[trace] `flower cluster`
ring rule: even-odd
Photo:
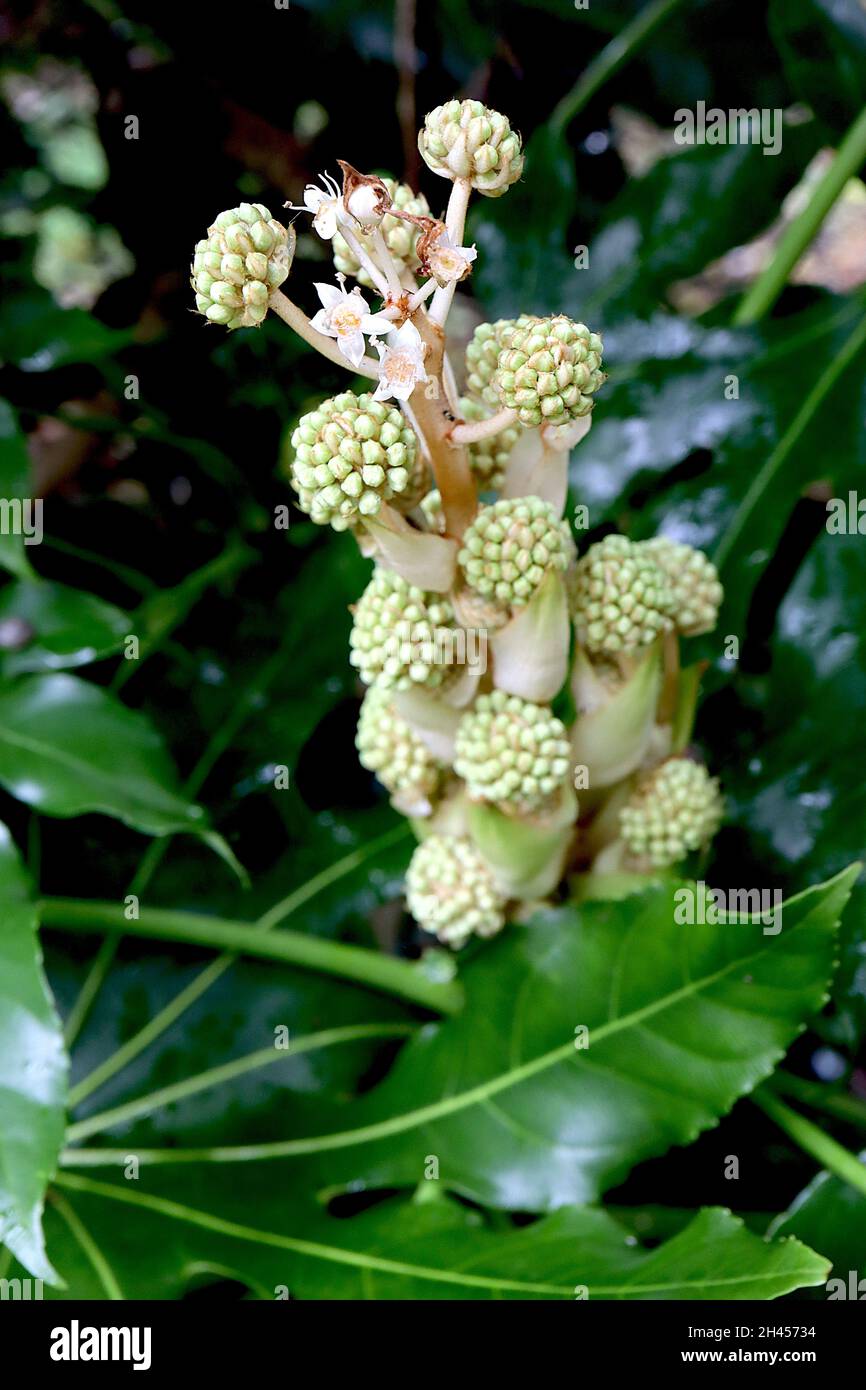
[[[295,233],[272,218],[267,208],[259,204],[243,204],[220,213],[208,230],[207,237],[197,243],[191,270],[191,282],[196,294],[196,308],[211,322],[232,329],[259,325],[267,314],[270,298],[288,276],[294,252]]]
[[[301,418],[292,436],[293,457],[292,484],[298,494],[299,505],[317,524],[328,524],[341,531],[365,516],[376,516],[383,503],[407,493],[415,476],[418,453],[417,438],[398,409],[376,400],[372,395],[346,392],[325,402]]]
[[[567,569],[574,547],[568,526],[561,520],[553,506],[536,496],[514,499],[503,498],[480,508],[474,520],[465,532],[458,558],[468,587],[478,594],[512,610],[526,606],[549,571],[563,572]]]
[[[566,890],[586,896],[615,892],[667,871],[707,846],[724,816],[721,792],[690,744],[695,686],[680,680],[679,640],[713,631],[724,593],[708,557],[673,537],[638,540],[612,533],[580,547],[565,517],[569,480],[580,491],[579,454],[571,471],[568,456],[586,435],[605,376],[600,333],[566,316],[526,314],[479,325],[466,349],[462,374],[445,352],[446,322],[456,290],[473,272],[476,249],[463,243],[469,194],[500,197],[522,176],[523,144],[505,117],[475,101],[449,101],[427,115],[418,139],[427,168],[453,185],[442,221],[422,193],[387,177],[361,173],[341,160],[342,183],[328,175],[306,188],[295,214],[312,216],[313,231],[332,246],[336,280],[315,284],[319,307],[311,318],[284,292],[296,238],[258,203],[221,213],[197,247],[192,272],[198,310],[229,329],[258,326],[271,310],[323,355],[367,380],[306,410],[291,432],[290,480],[300,510],[317,524],[349,532],[373,563],[368,583],[353,608],[349,658],[364,690],[357,730],[357,753],[419,839],[407,875],[407,904],[418,925],[452,947],[497,933],[512,913]]]

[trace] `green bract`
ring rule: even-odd
[[[461,947],[473,933],[484,938],[494,935],[504,926],[504,900],[496,888],[491,874],[480,854],[469,839],[434,834],[425,839],[414,851],[407,874],[406,884],[408,908],[422,929],[435,935],[443,942],[456,949]]]
[[[671,629],[674,599],[664,572],[646,550],[620,535],[612,535],[591,546],[578,563],[572,587],[572,597],[579,641],[591,652],[602,655],[628,655],[653,642],[661,634]]]
[[[350,643],[350,660],[366,684],[378,684],[382,687],[405,691],[415,685],[437,688],[452,673],[457,650],[453,608],[445,596],[425,592],[391,571],[378,567],[355,607]]]
[[[523,159],[520,137],[513,132],[506,117],[474,100],[452,100],[435,109],[427,115],[418,139],[419,149],[426,163],[435,173],[450,179],[468,179],[475,190],[489,197],[499,197],[522,175]]]
[[[658,867],[673,865],[694,851],[707,845],[719,827],[724,809],[716,778],[711,778],[703,765],[686,758],[671,758],[643,777],[620,813],[621,834],[628,852],[636,859]]]
[[[497,393],[501,404],[516,411],[522,424],[529,427],[545,424],[557,425],[587,415],[593,408],[592,394],[604,383],[605,375],[601,370],[602,339],[584,326],[562,315],[504,326],[498,333],[500,348],[491,384]]]
[[[519,608],[527,604],[549,570],[566,571],[573,552],[573,545],[567,524],[560,519],[552,506],[535,496],[516,499],[502,499],[480,509],[474,521],[466,530],[458,559],[467,583],[471,590],[486,599],[493,599],[504,608]]]
[[[296,237],[294,229],[282,226],[263,205],[243,203],[236,208],[221,212],[208,230],[207,238],[197,243],[193,260],[191,282],[196,292],[196,307],[208,320],[232,329],[259,325],[267,313],[270,296],[287,278],[294,253]]]
[[[383,502],[408,493],[416,486],[417,438],[398,408],[388,403],[375,401],[368,392],[359,396],[348,391],[328,400],[301,418],[291,438],[295,454],[291,467],[291,482],[298,494],[300,507],[318,524],[329,524],[336,530],[344,530],[358,522],[362,516],[376,516]]]
[[[478,698],[474,708],[461,719],[456,736],[455,772],[466,780],[469,797],[497,805],[503,810],[520,814],[534,812],[549,802],[568,780],[571,763],[569,742],[564,725],[548,708],[497,690]]]

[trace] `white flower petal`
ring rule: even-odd
[[[408,350],[422,354],[422,340],[417,328],[408,320],[398,328],[391,328],[389,334],[391,341],[390,345],[392,349]]]
[[[319,332],[326,336],[333,337],[337,337],[336,331],[331,327],[329,310],[321,309],[315,314],[311,320],[311,326]]]
[[[377,210],[380,195],[379,190],[370,185],[360,185],[351,195],[348,201],[348,210],[357,221],[364,226],[378,226],[382,219],[383,214]]]
[[[325,310],[330,312],[341,303],[344,295],[338,287],[321,283],[315,283],[314,287]]]
[[[407,382],[395,383],[391,385],[390,392],[395,399],[402,400],[408,400],[414,390],[416,383],[414,380]]]
[[[390,333],[393,329],[393,321],[389,316],[382,312],[373,315],[367,314],[362,318],[360,326],[362,332],[369,335],[377,333]]]
[[[341,353],[354,367],[358,367],[364,355],[365,348],[363,335],[359,332],[350,335],[344,334],[338,336],[338,345]]]
[[[322,239],[331,240],[337,231],[337,216],[335,208],[328,203],[323,203],[313,221],[313,227]]]

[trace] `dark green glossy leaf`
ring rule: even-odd
[[[769,11],[770,30],[782,59],[786,75],[797,97],[805,102],[837,132],[842,133],[866,103],[866,13],[857,0],[771,0]]]
[[[832,1262],[832,1278],[826,1288],[816,1292],[815,1296],[840,1300],[854,1298],[862,1302],[866,1293],[866,1268],[866,1198],[838,1178],[825,1171],[820,1173],[794,1201],[786,1213],[772,1223],[771,1236],[793,1236],[810,1244]],[[865,1152],[859,1156],[866,1163]]]
[[[0,671],[5,676],[76,668],[104,658],[120,650],[124,636],[130,632],[130,617],[94,595],[60,584],[47,581],[31,582],[24,581],[6,586],[0,593],[0,625],[10,620],[23,626],[13,649],[7,649],[0,654]]]
[[[866,548],[860,535],[833,535],[823,532],[811,550],[779,610],[773,646],[774,655],[763,704],[764,729],[760,749],[751,765],[742,768],[734,788],[738,815],[757,839],[757,847],[788,864],[799,866],[802,880],[837,870],[863,850],[866,821],[866,794],[858,758],[852,757],[853,715],[866,703],[866,662],[859,638],[866,620]],[[797,691],[797,718],[792,720],[791,691]]]
[[[345,658],[352,621],[350,605],[356,602],[370,576],[371,562],[361,556],[352,537],[333,534],[270,599],[267,609],[247,606],[236,629],[226,631],[209,682],[197,681],[190,691],[201,729],[208,732],[218,728],[236,711],[238,692],[251,702],[251,713],[238,730],[236,746],[244,753],[250,771],[279,762],[294,770],[301,750],[323,716],[357,687],[357,677]]]
[[[74,1185],[60,1189],[105,1257],[117,1290],[127,1297],[178,1298],[196,1274],[240,1280],[259,1298],[344,1299],[660,1299],[691,1300],[756,1298],[771,1299],[826,1278],[827,1263],[797,1241],[767,1243],[748,1232],[732,1214],[717,1208],[700,1212],[682,1232],[651,1252],[641,1248],[610,1215],[589,1209],[564,1209],[521,1229],[498,1233],[486,1229],[479,1214],[438,1198],[419,1204],[391,1201],[349,1221],[313,1216],[294,1210],[273,1168],[268,1179],[244,1183],[243,1206],[217,1177],[210,1192],[212,1175],[179,1185],[189,1198],[155,1195],[167,1186],[148,1173],[142,1183]],[[52,1252],[76,1297],[105,1297],[91,1264],[55,1219]],[[213,1204],[203,1212],[202,1187]]]
[[[26,373],[42,373],[71,363],[100,362],[130,342],[129,332],[110,329],[81,308],[60,309],[49,295],[26,294],[6,299],[0,331],[0,359],[13,363]]]
[[[576,144],[540,129],[528,146],[525,175],[518,189],[477,214],[471,230],[479,245],[479,266],[473,282],[490,318],[525,312],[565,312],[604,333],[617,321],[653,315],[666,301],[669,285],[702,270],[710,261],[761,231],[778,216],[778,205],[815,149],[815,136],[788,128],[780,156],[769,158],[753,145],[695,146],[661,160],[645,177],[630,179],[607,205],[600,226],[577,223],[569,246],[571,220],[579,213]],[[575,268],[575,245],[588,247],[588,264]]]
[[[25,546],[25,537],[19,521],[16,525],[14,503],[29,503],[31,510],[34,506],[29,460],[25,441],[12,408],[6,400],[0,399],[0,497],[4,502],[0,531],[0,566],[21,578],[32,576],[33,572]],[[34,510],[28,515],[22,510],[21,519],[29,524],[29,529],[35,537],[34,524],[38,519]]]
[[[840,350],[858,319],[858,308],[828,303],[786,322],[745,330],[707,329],[680,319],[658,315],[650,321],[616,324],[605,337],[611,377],[598,396],[591,432],[571,454],[570,479],[573,499],[588,506],[590,526],[613,522],[638,539],[664,531],[712,553],[722,543],[754,481],[795,418],[816,378],[816,363],[823,367]],[[866,356],[859,354],[798,436],[786,458],[753,502],[722,567],[727,596],[718,631],[743,635],[751,597],[775,550],[796,502],[809,483],[821,479],[846,496],[866,463],[861,422],[866,394]]]
[[[855,874],[851,871],[786,903],[781,934],[764,934],[760,924],[744,921],[683,927],[674,921],[674,888],[668,886],[622,902],[550,911],[525,928],[513,928],[467,963],[460,976],[466,992],[466,1009],[452,1021],[428,1026],[404,1048],[389,1077],[369,1096],[320,1120],[319,1137],[301,1138],[294,1124],[290,1128],[297,1157],[314,1155],[323,1183],[373,1187],[418,1182],[429,1155],[437,1156],[442,1182],[484,1203],[514,1209],[540,1210],[593,1199],[643,1159],[694,1139],[770,1072],[805,1021],[822,1003],[832,969],[836,926]],[[587,1027],[588,1047],[577,1047],[575,1031]]]
[[[200,993],[175,1022],[75,1108],[72,1117],[75,1121],[273,1045],[278,1028],[296,1039],[325,1029],[371,1023],[396,1024],[411,1018],[409,1007],[360,987],[269,963],[241,958]],[[306,842],[300,842],[247,892],[229,891],[229,879],[214,877],[211,860],[190,841],[159,870],[146,896],[149,904],[182,902],[191,910],[253,916],[283,901],[286,926],[316,934],[349,937],[371,947],[376,943],[364,918],[398,892],[413,837],[395,835],[396,815],[382,814],[335,819],[330,813],[306,822]],[[106,1129],[112,1140],[148,1145],[163,1143],[210,1144],[229,1138],[236,1142],[264,1139],[283,1128],[287,1096],[298,1106],[323,1091],[340,1097],[351,1095],[384,1044],[375,1039],[282,1057],[215,1089],[198,1092],[150,1114]],[[173,963],[169,948],[128,940],[124,945],[73,1052],[73,1083],[80,1083],[137,1034],[202,973],[213,956]],[[71,959],[63,941],[49,933],[47,953],[48,976],[64,1016],[70,1010],[83,981],[83,965]]]
[[[44,1191],[55,1170],[57,1154],[63,1138],[67,1069],[60,1024],[43,975],[32,886],[6,826],[0,825],[0,1102],[0,1242],[13,1251],[27,1271],[39,1279],[56,1278],[45,1252],[41,1226]]]
[[[866,549],[860,534],[832,534],[824,531],[811,549],[779,609],[773,644],[773,662],[768,676],[750,687],[746,724],[760,720],[758,731],[727,760],[724,778],[732,823],[749,837],[749,853],[780,879],[799,888],[861,856],[866,842],[866,801],[855,712],[866,707],[866,663],[859,637],[866,624]],[[834,993],[835,1013],[829,1025],[837,1041],[853,1043],[866,1032],[866,891],[859,885],[843,922],[841,964]],[[708,726],[712,744],[719,742],[711,721]],[[792,692],[796,692],[796,717],[792,718]]]
[[[70,675],[30,675],[0,690],[0,782],[17,798],[50,815],[65,817],[97,812],[116,817],[131,826],[154,836],[179,831],[205,831],[205,811],[184,799],[177,786],[176,776],[159,734],[142,713],[128,709],[106,691]]]
[[[523,312],[546,313],[563,312],[563,293],[569,279],[580,280],[581,273],[574,270],[574,252],[569,253],[566,240],[568,225],[574,211],[575,183],[574,153],[564,136],[542,125],[527,144],[524,179],[508,191],[508,196],[495,202],[486,198],[470,220],[470,238],[478,244],[478,262],[472,285],[491,318],[515,316]]]

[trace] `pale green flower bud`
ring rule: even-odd
[[[426,116],[417,141],[421,155],[433,172],[450,179],[469,179],[474,189],[487,196],[498,197],[522,176],[523,156],[520,138],[511,128],[507,118],[474,100],[452,100],[437,108]]]
[[[209,229],[207,238],[197,242],[192,266],[191,283],[196,293],[196,308],[210,321],[232,329],[260,325],[266,315],[270,297],[288,276],[295,250],[296,234],[292,227],[286,228],[272,218],[267,208],[259,204],[241,204],[236,208],[221,212]]]
[[[378,227],[400,271],[415,275],[420,269],[420,262],[416,253],[417,242],[421,232],[420,228],[390,213],[386,213]],[[415,216],[430,216],[429,204],[423,194],[416,193],[407,185],[386,177],[382,180],[392,200],[392,206]],[[374,288],[366,270],[362,267],[340,232],[338,230],[332,240],[334,263],[337,270],[356,279],[365,287]],[[366,246],[367,238],[363,229],[357,226],[354,231],[360,242]]]
[[[444,534],[445,522],[444,509],[440,492],[436,488],[427,493],[420,503],[420,507],[426,521],[428,530],[436,534]]]
[[[502,485],[508,460],[521,432],[519,427],[505,428],[495,435],[469,445],[469,460],[479,491],[484,492],[497,491]],[[466,421],[478,421],[486,419],[495,412],[487,409],[479,402],[465,396],[460,402],[460,409]]]
[[[470,799],[494,804],[508,814],[523,815],[539,810],[552,801],[569,779],[571,766],[570,745],[564,725],[547,707],[495,690],[478,698],[473,709],[463,716],[457,730],[454,769],[466,782]]]
[[[572,596],[579,642],[592,654],[612,656],[633,654],[673,627],[674,600],[665,573],[643,547],[620,535],[611,535],[590,547],[575,567]]]
[[[706,846],[719,828],[725,810],[717,779],[711,778],[703,765],[681,756],[667,760],[643,777],[620,813],[621,834],[628,853],[634,858],[660,868],[675,864],[692,852]]]
[[[465,532],[458,560],[469,588],[483,598],[494,600],[503,608],[514,609],[526,606],[550,569],[565,572],[572,558],[573,544],[567,524],[561,520],[552,506],[536,497],[501,499],[481,509]]]
[[[529,428],[543,424],[559,425],[588,414],[593,408],[592,395],[607,379],[601,369],[602,340],[584,325],[560,315],[524,324],[518,322],[501,330],[498,364],[491,380],[501,404],[517,411],[521,423]]]
[[[458,950],[473,934],[483,937],[493,936],[503,928],[505,900],[496,888],[490,871],[470,839],[434,834],[422,841],[413,853],[406,877],[407,902],[409,909],[419,926],[453,948]]]
[[[346,392],[328,400],[301,418],[292,436],[291,482],[298,494],[299,505],[318,524],[329,524],[337,531],[356,525],[362,516],[376,516],[383,503],[402,496],[418,485],[416,470],[418,450],[416,437],[399,409],[387,402],[375,401],[371,394]]]
[[[642,543],[642,547],[663,570],[668,579],[674,599],[674,621],[679,632],[688,637],[710,632],[715,628],[724,592],[714,565],[704,553],[686,544],[659,537]]]
[[[366,684],[402,691],[420,686],[431,689],[439,688],[455,671],[454,661],[459,650],[452,606],[444,595],[426,592],[389,570],[378,566],[354,609],[354,622],[350,637],[350,661]]]
[[[498,366],[499,353],[502,347],[502,334],[504,330],[518,326],[524,327],[541,321],[537,316],[525,314],[516,319],[503,319],[490,323],[482,323],[475,328],[473,336],[466,349],[466,388],[469,394],[490,406],[493,413],[501,408],[501,400],[493,384],[493,378]]]
[[[378,686],[372,686],[366,693],[361,709],[356,736],[356,744],[361,764],[374,773],[405,815],[429,816],[440,786],[443,769],[418,735],[393,706],[390,694]]]

